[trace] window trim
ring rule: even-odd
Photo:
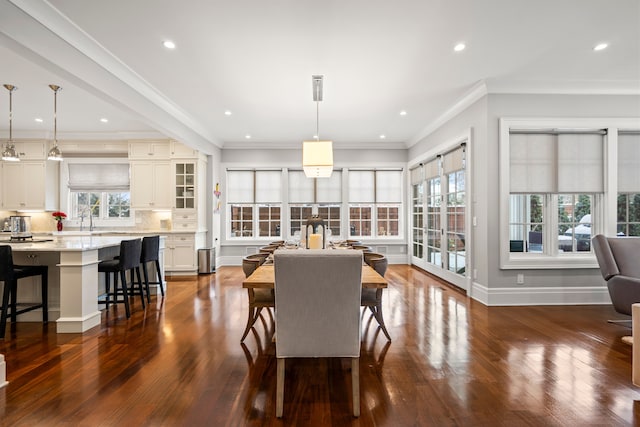
[[[604,142],[604,192],[595,198],[592,212],[595,218],[593,225],[595,232],[611,236],[616,234],[617,218],[617,143],[618,129],[638,128],[638,119],[626,118],[536,118],[502,117],[499,121],[499,229],[500,269],[555,269],[598,268],[598,264],[593,252],[586,253],[558,254],[557,251],[550,254],[512,253],[509,249],[509,198],[510,194],[509,181],[510,171],[509,130],[515,130],[560,128],[571,129],[595,128],[608,130]]]

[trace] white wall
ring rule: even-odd
[[[408,159],[414,160],[431,148],[455,137],[471,128],[473,137],[472,164],[473,191],[470,215],[475,215],[479,224],[473,230],[473,268],[478,271],[470,292],[471,296],[489,305],[565,304],[580,303],[610,303],[606,287],[598,269],[501,270],[499,262],[499,140],[499,119],[503,117],[621,117],[640,117],[640,96],[634,95],[524,95],[490,94],[475,103],[409,149]],[[516,285],[516,274],[524,274],[525,285]]]

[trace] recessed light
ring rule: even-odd
[[[454,51],[459,52],[465,49],[466,47],[467,46],[463,43],[459,43],[454,46]]]
[[[41,118],[35,118],[35,120],[34,118],[35,122],[42,123],[43,121],[43,119]]]
[[[169,40],[165,40],[163,43],[163,46],[168,49],[175,49],[176,47],[175,43],[173,41]]]
[[[226,116],[231,116],[232,114],[233,113],[229,110],[225,110],[224,113]]]
[[[108,123],[109,120],[106,118],[102,118],[99,120],[103,123]]]
[[[594,52],[595,51],[600,51],[605,49],[609,46],[608,45],[607,43],[600,43],[593,47]]]
[[[386,135],[382,134],[380,134],[379,137],[381,139],[385,139],[386,137]]]
[[[399,113],[400,116],[405,116],[407,115],[407,111],[403,110],[402,109]]]
[[[251,135],[250,134],[246,134],[245,137],[247,139],[251,139]]]

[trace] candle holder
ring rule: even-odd
[[[306,235],[306,245],[305,245],[307,249],[326,249],[326,228],[325,221],[317,215],[313,215],[307,219],[304,230]]]

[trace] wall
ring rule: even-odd
[[[472,142],[472,183],[473,190],[470,214],[476,217],[478,225],[472,231],[472,251],[473,267],[478,272],[469,295],[488,305],[508,305],[610,303],[607,290],[598,269],[501,270],[499,262],[499,140],[499,119],[503,117],[615,117],[619,118],[640,117],[640,96],[634,95],[526,95],[490,94],[476,102],[409,149],[409,162],[418,160],[436,146],[452,139],[471,128]],[[516,274],[524,274],[525,284],[516,286]]]

